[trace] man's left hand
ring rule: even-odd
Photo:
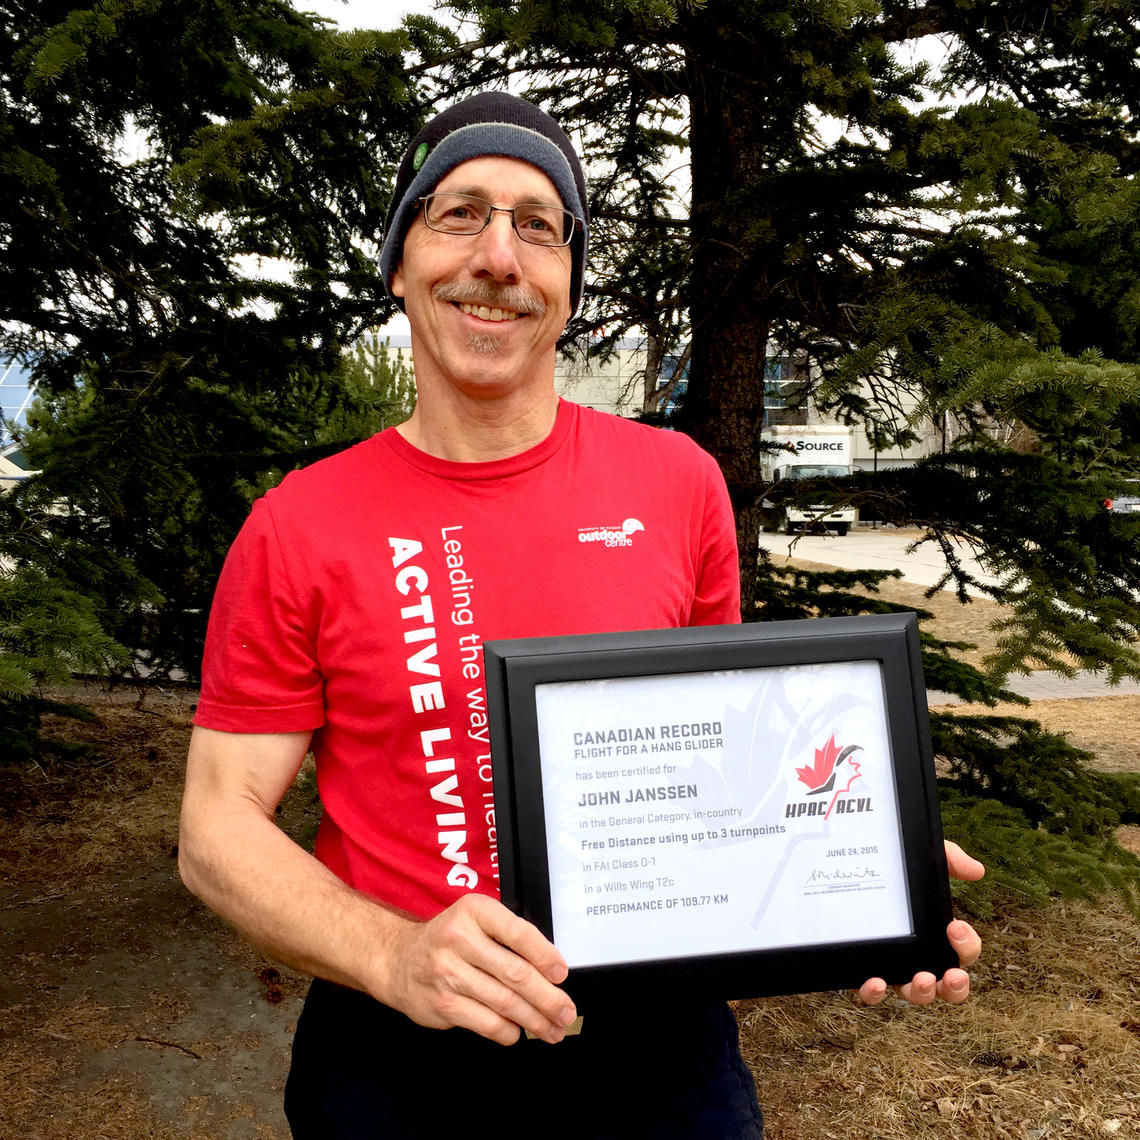
[[[940,980],[928,972],[919,972],[910,982],[894,987],[899,996],[911,1003],[925,1005],[940,997],[952,1002],[964,1002],[969,996],[969,975],[964,968],[950,968]],[[947,928],[948,939],[958,954],[961,967],[970,967],[978,958],[981,951],[981,939],[971,925],[964,921],[956,919],[950,922]],[[948,868],[951,877],[964,881],[978,881],[985,873],[984,865],[964,852],[957,844],[947,841],[945,845]],[[858,991],[859,996],[866,1005],[875,1005],[882,1001],[888,989],[886,982],[879,977],[867,981]]]

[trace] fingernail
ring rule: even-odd
[[[564,1028],[568,1028],[574,1021],[577,1015],[573,1007],[567,1006],[560,1011],[557,1019],[559,1024]]]

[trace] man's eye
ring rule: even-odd
[[[539,214],[523,214],[518,221],[519,226],[529,231],[537,233],[554,233],[554,225],[549,217]]]
[[[485,218],[486,210],[481,208],[478,202],[459,196],[442,195],[432,198],[429,204],[429,212],[432,224],[465,229],[477,228]]]

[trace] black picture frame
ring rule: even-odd
[[[500,889],[503,902],[560,944],[553,913],[576,914],[580,907],[552,894],[551,859],[564,867],[569,839],[555,825],[552,846],[545,800],[549,794],[565,802],[566,760],[558,749],[540,746],[540,710],[579,708],[581,701],[562,700],[561,693],[590,695],[632,681],[638,692],[662,695],[699,685],[701,692],[718,692],[725,677],[767,691],[811,681],[813,703],[827,710],[829,675],[865,677],[872,705],[878,672],[886,765],[881,767],[878,787],[893,793],[894,821],[874,823],[897,837],[895,904],[894,924],[910,927],[873,935],[855,916],[862,904],[853,892],[883,888],[857,879],[864,870],[839,858],[847,848],[829,849],[825,868],[779,888],[811,894],[811,904],[786,905],[763,924],[764,939],[781,938],[779,926],[810,911],[811,938],[781,945],[742,945],[735,933],[727,950],[675,951],[668,939],[669,920],[658,915],[636,920],[662,924],[663,943],[625,955],[619,951],[583,952],[572,962],[566,988],[578,1001],[595,996],[622,997],[648,991],[740,998],[857,987],[872,976],[898,985],[924,969],[940,976],[958,960],[946,936],[951,904],[915,615],[896,614],[486,642],[484,648],[496,812]],[[792,789],[779,826],[782,835],[802,824],[795,812],[821,812],[824,798],[853,812],[857,805],[826,788]],[[604,942],[624,919],[605,917],[563,922],[568,931],[598,931]],[[729,894],[671,895],[665,890],[660,906],[686,897],[727,900]],[[692,830],[694,851],[713,842],[707,828]],[[657,843],[671,834],[649,828],[651,836],[617,842]],[[813,833],[800,850],[816,854],[827,847]],[[833,904],[847,916],[833,929],[826,918]],[[810,824],[854,826],[832,814]],[[773,837],[773,843],[794,846],[803,835]],[[799,782],[817,777],[814,769],[796,768]],[[700,904],[694,900],[691,921],[701,926]],[[596,889],[584,880],[566,895]],[[582,764],[581,779],[592,779],[587,762]],[[836,693],[833,699],[845,708],[851,702]],[[604,877],[598,891],[618,881]],[[819,873],[825,882],[805,887]]]

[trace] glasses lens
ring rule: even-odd
[[[485,228],[492,213],[500,210],[511,214],[515,231],[523,241],[536,245],[565,246],[572,239],[575,219],[572,214],[558,207],[537,203],[523,203],[509,210],[495,206],[481,197],[449,192],[437,192],[423,198],[425,222],[429,228],[442,232],[463,235],[476,235]]]
[[[425,220],[430,228],[445,232],[460,234],[475,234],[483,229],[491,212],[490,204],[479,197],[442,192],[425,197]]]
[[[560,246],[568,242],[572,234],[573,216],[560,208],[531,203],[524,203],[513,208],[515,230],[523,240],[534,244]]]

